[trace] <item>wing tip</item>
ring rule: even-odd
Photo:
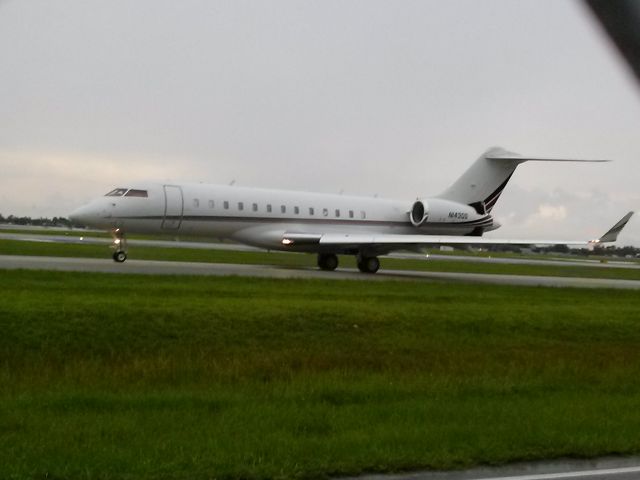
[[[606,243],[615,242],[619,235],[635,212],[634,211],[630,211],[623,216],[620,220],[603,235],[598,239],[591,243]]]

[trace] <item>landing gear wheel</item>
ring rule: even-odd
[[[115,251],[113,255],[113,259],[115,262],[122,263],[127,259],[127,255],[126,252],[122,251]]]
[[[115,262],[122,263],[126,261],[127,257],[127,242],[124,233],[119,229],[121,228],[117,228],[112,231],[113,241],[112,247],[114,250],[112,257]]]
[[[338,259],[337,255],[333,254],[318,254],[318,259],[317,263],[319,268],[326,271],[332,271],[336,269],[338,265]]]
[[[364,273],[370,273],[372,274],[377,272],[380,266],[380,260],[376,257],[358,257],[357,261],[357,265],[359,270]]]

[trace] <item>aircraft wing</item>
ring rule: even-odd
[[[598,239],[592,240],[515,239],[504,239],[468,236],[409,235],[395,234],[313,234],[288,232],[283,235],[282,244],[286,246],[309,246],[313,245],[330,250],[333,246],[338,250],[358,249],[374,251],[380,254],[403,249],[417,249],[431,245],[552,245],[559,244],[576,246],[612,242],[616,241],[617,237],[632,216],[634,212],[629,212],[617,223]]]

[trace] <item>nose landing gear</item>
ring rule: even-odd
[[[114,250],[112,257],[115,262],[122,263],[126,261],[127,257],[127,244],[126,239],[124,233],[120,229],[116,229],[112,231],[113,238],[113,242],[112,247]]]
[[[112,256],[114,261],[120,263],[124,262],[127,258],[127,256],[126,252],[122,251],[115,251]]]

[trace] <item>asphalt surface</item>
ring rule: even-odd
[[[418,472],[402,474],[378,475],[367,475],[343,478],[342,480],[552,480],[579,479],[590,480],[640,480],[640,458],[615,458],[611,457],[591,460],[566,460],[523,463],[514,464],[502,467],[486,467],[463,471],[445,472]]]
[[[97,259],[56,257],[0,255],[0,269],[20,269],[94,272],[121,274],[179,275],[224,276],[245,276],[271,278],[305,278],[365,280],[369,281],[392,280],[434,280],[509,285],[594,288],[640,289],[640,281],[609,279],[505,275],[466,273],[404,271],[384,269],[375,274],[363,274],[354,269],[339,269],[333,272],[322,271],[314,268],[292,268],[263,265],[152,261],[130,259],[123,263],[117,263],[110,259]]]
[[[34,234],[27,231],[23,233],[8,233],[0,232],[0,239],[9,240],[45,243],[85,244],[102,245],[107,246],[112,244],[112,239],[101,237],[70,235],[62,233],[54,235],[48,234]],[[210,249],[240,251],[264,251],[264,250],[249,246],[235,243],[205,242],[186,242],[170,240],[148,240],[134,239],[127,241],[129,245],[175,248]]]
[[[604,263],[597,260],[573,258],[561,259],[527,258],[492,257],[482,256],[460,255],[422,254],[397,252],[388,256],[395,258],[418,259],[426,261],[430,259],[479,263],[562,266],[586,266],[602,268],[617,268],[640,269],[640,263],[632,261],[620,261],[612,260]],[[76,231],[72,236],[63,231],[55,234],[34,234],[25,229],[24,233],[5,233],[0,231],[0,239],[46,243],[91,244],[104,245],[111,245],[111,240],[104,237],[78,236]],[[210,249],[238,251],[265,251],[251,246],[234,243],[178,241],[168,240],[144,240],[132,239],[127,242],[132,246],[146,246],[172,248]]]

